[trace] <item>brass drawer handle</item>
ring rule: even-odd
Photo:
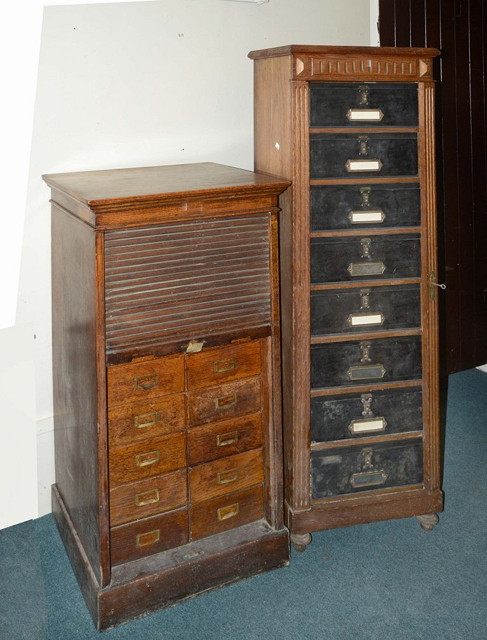
[[[142,548],[157,543],[160,539],[160,528],[155,530],[138,534],[136,537],[136,548]]]
[[[217,410],[230,408],[236,405],[237,401],[237,397],[235,393],[215,399],[215,407]]]
[[[151,504],[157,503],[159,501],[160,497],[159,489],[156,488],[155,490],[146,491],[135,496],[135,502],[136,506],[145,506]]]
[[[160,451],[158,450],[148,452],[135,455],[135,460],[136,466],[141,467],[149,466],[156,463],[160,461]]]
[[[239,514],[239,502],[231,505],[217,509],[217,516],[219,521],[223,521],[236,516]]]
[[[364,106],[368,106],[369,104],[369,97],[370,87],[367,85],[363,84],[358,86],[357,90],[359,94],[359,104]]]
[[[227,446],[235,443],[238,441],[239,431],[235,431],[222,434],[218,434],[216,437],[216,446],[218,447]]]
[[[134,417],[134,428],[144,428],[148,427],[153,426],[158,422],[160,418],[160,414],[156,412],[152,413],[142,414]]]
[[[235,482],[239,479],[240,475],[239,469],[234,469],[226,471],[217,473],[217,484],[221,485]]]
[[[221,373],[229,371],[238,369],[238,362],[236,358],[230,358],[226,359],[220,360],[214,363],[214,373]]]
[[[134,379],[134,387],[137,391],[138,389],[145,390],[149,390],[155,387],[159,383],[158,375],[153,373],[147,375],[136,377]]]

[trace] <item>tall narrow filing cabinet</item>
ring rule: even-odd
[[[207,162],[201,164],[73,173],[43,176],[52,191],[53,340],[56,482],[53,488],[53,508],[61,535],[96,625],[101,630],[218,586],[288,563],[289,541],[282,514],[282,461],[277,230],[278,196],[288,185],[287,181]]]
[[[250,53],[255,71],[255,169],[292,180],[293,185],[283,199],[281,250],[285,474],[285,517],[296,550],[304,550],[314,531],[386,519],[417,516],[424,529],[432,529],[443,506],[440,487],[435,213],[434,100],[433,62],[437,49],[362,48],[293,45]]]

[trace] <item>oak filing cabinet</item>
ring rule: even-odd
[[[439,462],[436,247],[435,225],[434,92],[432,68],[437,49],[419,49],[306,46],[291,46],[251,52],[255,76],[255,169],[292,180],[292,188],[282,196],[281,247],[285,488],[285,517],[295,549],[304,550],[314,531],[392,518],[417,516],[423,528],[430,529],[438,520],[436,513],[442,509]]]
[[[282,515],[282,476],[277,229],[278,195],[289,185],[287,181],[215,164],[202,164],[74,173],[43,176],[52,191],[53,314],[56,480],[53,490],[53,509],[65,545],[97,628],[106,628],[207,590],[288,563],[289,542]]]

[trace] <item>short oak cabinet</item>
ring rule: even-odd
[[[59,529],[96,625],[101,630],[218,586],[288,563],[289,542],[282,515],[282,460],[277,229],[278,195],[289,185],[287,181],[211,163],[202,164],[86,172],[43,176],[52,191],[53,350],[55,417],[56,483],[53,488],[53,506]]]
[[[437,323],[435,233],[434,90],[432,64],[437,49],[357,48],[296,45],[250,53],[255,70],[255,169],[292,180],[292,187],[281,199],[281,264],[285,475],[285,516],[295,548],[302,551],[312,538],[309,532],[385,519],[416,516],[427,530],[438,521],[436,513],[442,509],[439,462]]]

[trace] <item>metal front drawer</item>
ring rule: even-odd
[[[359,385],[375,383],[420,379],[422,367],[421,362],[421,336],[408,336],[362,341],[311,345],[311,388],[320,388]]]
[[[311,334],[315,336],[322,335],[366,331],[378,331],[382,330],[419,328],[421,324],[420,303],[420,285],[402,285],[383,287],[371,287],[333,291],[311,291]]]
[[[311,239],[311,284],[357,280],[365,280],[379,278],[385,279],[419,277],[421,266],[420,240],[418,234],[401,235],[342,238],[323,238],[319,237]]]
[[[312,82],[310,86],[310,127],[344,126],[418,126],[418,90],[416,84],[406,83],[320,83]]]
[[[355,185],[346,186],[312,185],[310,190],[311,226],[312,231],[343,229],[352,229],[381,227],[420,226],[420,192],[419,185],[414,183],[389,183],[387,184]]]
[[[311,498],[315,500],[337,495],[390,487],[418,484],[422,482],[422,444],[420,439],[407,442],[395,443],[385,443],[364,447],[350,447],[338,449],[311,452]]]
[[[312,134],[310,138],[310,179],[339,178],[351,177],[358,178],[402,176],[417,176],[418,169],[417,135],[413,133],[383,133],[351,134]]]
[[[420,387],[410,389],[388,390],[330,396],[317,397],[311,398],[311,442],[321,442],[416,431],[420,431],[422,427],[422,393]]]

